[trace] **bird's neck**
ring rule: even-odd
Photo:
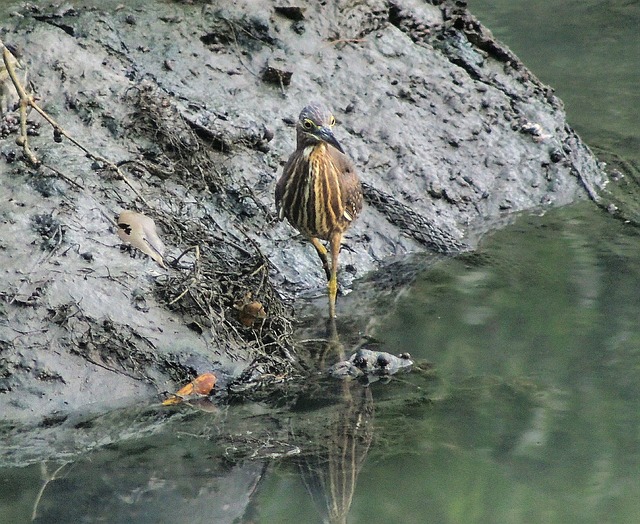
[[[303,158],[308,161],[312,153],[322,153],[327,146],[324,142],[319,141],[314,143],[308,143],[305,145],[303,145]]]

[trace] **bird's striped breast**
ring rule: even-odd
[[[336,164],[332,156],[328,154],[327,147],[323,142],[314,146],[309,146],[295,153],[286,166],[284,175],[285,181],[279,205],[282,215],[286,216],[295,227],[306,235],[327,240],[333,230],[344,230],[350,221],[343,202],[341,178],[342,174],[340,166]]]

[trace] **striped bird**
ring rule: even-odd
[[[292,226],[308,237],[320,257],[328,282],[330,318],[334,318],[337,289],[338,256],[343,234],[360,213],[363,201],[361,184],[355,171],[353,162],[347,157],[332,131],[335,119],[330,110],[321,104],[314,103],[307,106],[301,111],[296,127],[297,147],[284,166],[283,173],[276,186],[275,200],[280,221],[286,217]],[[328,241],[331,257],[329,262],[327,250],[320,240]]]

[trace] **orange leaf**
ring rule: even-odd
[[[183,400],[180,396],[173,394],[171,396],[166,399],[162,402],[162,405],[165,406],[175,405],[181,403]]]
[[[250,327],[254,324],[257,320],[266,318],[266,313],[263,306],[260,302],[254,301],[243,306],[239,313],[239,318],[243,325]]]
[[[234,307],[238,312],[239,321],[246,327],[252,327],[256,321],[265,319],[267,316],[262,303],[252,300],[252,292],[247,292],[243,297],[234,303]]]
[[[197,377],[191,382],[179,390],[176,394],[182,397],[188,396],[193,394],[204,395],[209,395],[216,382],[216,376],[212,373],[205,373]]]
[[[212,373],[205,373],[195,378],[195,379],[162,402],[162,405],[173,405],[178,404],[183,401],[185,397],[194,396],[205,396],[210,394],[216,383],[216,376]]]

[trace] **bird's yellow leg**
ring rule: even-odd
[[[338,285],[337,280],[338,258],[341,243],[342,233],[333,233],[330,238],[331,264],[331,270],[328,284],[329,300],[329,310],[330,318],[335,318],[335,308]]]
[[[329,266],[327,254],[328,254],[326,247],[316,238],[312,237],[309,239],[315,248],[322,263],[325,274],[328,281],[330,280],[331,276],[331,272]]]

